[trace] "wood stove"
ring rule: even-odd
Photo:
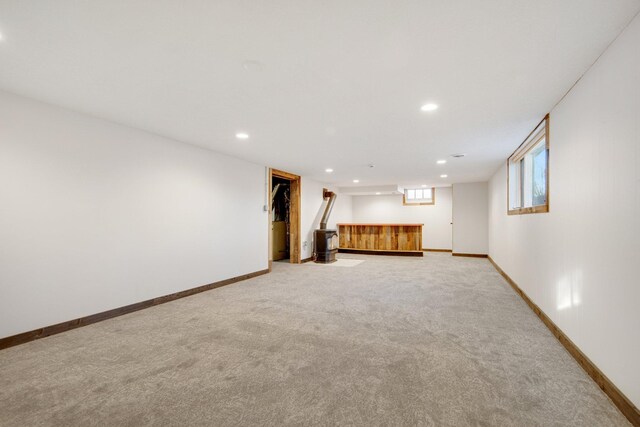
[[[336,261],[336,254],[338,251],[338,235],[337,230],[318,229],[314,231],[315,250],[316,254],[315,261],[317,263],[331,263]]]

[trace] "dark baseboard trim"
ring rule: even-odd
[[[140,310],[210,290],[269,273],[269,268],[209,284],[152,299],[117,308],[53,325],[7,337],[0,339],[0,350],[15,346],[35,340],[67,331]]]
[[[345,249],[339,248],[338,251],[340,253],[363,254],[370,255],[398,256],[419,257],[423,257],[423,251],[397,251],[375,250],[349,249]]]
[[[451,253],[452,251],[453,250],[445,249],[429,249],[423,248],[422,251],[425,252],[446,252]]]
[[[314,261],[314,256],[312,256],[301,260],[301,263],[305,263],[309,262]]]
[[[462,253],[452,253],[452,256],[465,257],[484,258],[488,258],[488,255],[486,254],[480,254]]]
[[[630,422],[633,426],[640,427],[640,411],[606,376],[566,335],[526,294],[495,262],[489,255],[488,259],[495,268],[531,309],[542,321],[569,353],[604,392]]]

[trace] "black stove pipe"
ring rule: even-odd
[[[328,191],[324,191],[323,195],[326,200],[327,196],[329,199],[323,215],[320,222],[320,229],[327,229],[327,225],[328,219],[331,213],[335,200],[337,196],[334,192]]]

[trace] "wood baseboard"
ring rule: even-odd
[[[480,254],[462,253],[452,253],[452,256],[465,257],[484,258],[488,258],[488,255],[486,254]]]
[[[376,250],[350,249],[344,248],[339,248],[338,251],[340,253],[346,253],[359,254],[374,255],[397,256],[404,256],[423,257],[423,253],[421,250],[415,251],[398,251]]]
[[[451,253],[452,251],[453,250],[445,249],[435,249],[423,248],[422,251],[425,252],[444,252]]]
[[[309,262],[314,261],[314,256],[312,256],[301,260],[301,263],[305,263]]]
[[[42,338],[74,329],[133,312],[210,290],[235,283],[269,273],[269,269],[258,271],[186,290],[140,302],[80,318],[3,338],[0,338],[0,350],[18,345]]]
[[[633,426],[640,427],[640,411],[606,376],[568,337],[526,294],[496,263],[489,255],[488,259],[495,268],[516,292],[527,304],[531,309],[542,321],[569,353],[604,392],[625,416]]]

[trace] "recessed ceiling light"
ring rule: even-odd
[[[354,179],[353,182],[355,183],[359,183],[360,182],[359,179]]]
[[[426,188],[428,186],[426,184],[422,184],[422,188]]]
[[[235,134],[235,135],[237,139],[244,140],[249,139],[249,135],[248,133],[240,132],[238,133]]]
[[[440,107],[436,104],[432,103],[428,103],[423,105],[422,104],[421,111],[425,112],[429,112],[437,110]]]
[[[0,41],[3,40],[3,36],[1,32],[0,35]]]
[[[448,162],[445,160],[439,160],[438,159],[437,164],[445,164]]]
[[[449,176],[447,174],[443,174],[439,176],[442,178],[446,178]]]
[[[381,192],[377,192],[374,194],[379,195],[381,194]]]
[[[333,169],[329,168],[325,169],[325,172],[328,173],[332,173],[333,171]]]

